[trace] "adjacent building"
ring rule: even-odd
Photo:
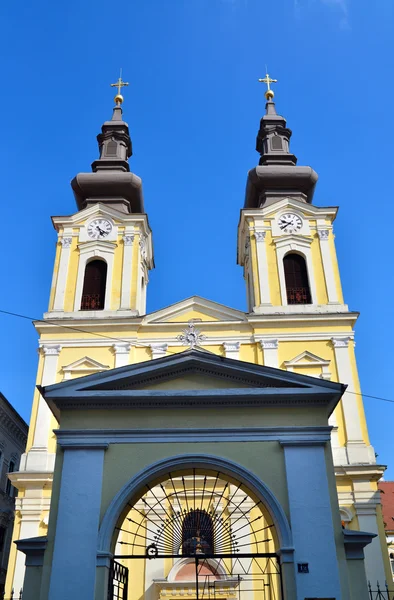
[[[14,520],[15,504],[17,491],[14,487],[9,479],[7,473],[19,471],[20,460],[21,456],[25,450],[26,446],[28,430],[28,426],[19,414],[12,406],[0,391],[0,598],[4,592],[7,567],[11,543]]]
[[[379,481],[378,486],[381,495],[381,499],[383,519],[384,526],[387,542],[387,547],[393,579],[394,581],[394,481]]]

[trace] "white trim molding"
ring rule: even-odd
[[[267,230],[255,230],[254,234],[256,241],[256,250],[257,262],[258,280],[260,295],[260,306],[271,306],[270,290],[269,285],[269,274],[266,247],[266,238]]]
[[[288,253],[295,252],[300,254],[305,259],[311,296],[312,302],[313,305],[317,305],[317,289],[313,266],[312,254],[311,250],[312,238],[307,238],[297,234],[293,234],[288,236],[279,238],[274,238],[273,241],[275,246],[277,259],[277,264],[279,276],[282,305],[287,306],[287,295],[283,259]]]
[[[89,375],[98,372],[102,372],[109,369],[109,365],[105,365],[87,356],[85,356],[70,364],[62,367],[63,374],[63,380],[68,380],[72,378],[72,375],[76,376],[80,376]]]
[[[57,275],[55,293],[53,304],[53,311],[64,311],[64,302],[67,282],[69,263],[72,241],[72,228],[65,228],[62,237],[59,237],[59,241],[61,245],[60,258],[57,270]]]
[[[106,288],[104,310],[110,310],[112,286],[113,267],[115,250],[117,246],[116,242],[98,241],[95,240],[78,245],[79,253],[79,259],[77,279],[74,308],[74,311],[80,311],[84,280],[86,266],[89,261],[95,258],[104,260],[107,264],[107,271]]]
[[[292,359],[283,363],[287,371],[293,372],[298,367],[306,368],[309,367],[321,367],[321,372],[319,375],[320,379],[331,380],[331,373],[329,369],[331,360],[326,360],[308,351],[304,351]]]
[[[317,232],[319,240],[324,274],[328,301],[329,304],[339,304],[339,298],[335,278],[333,261],[330,250],[330,230],[326,225],[325,220],[317,219]]]
[[[133,308],[131,305],[132,278],[133,274],[132,270],[133,260],[134,238],[135,238],[134,229],[130,229],[126,227],[122,240],[123,240],[123,254],[122,277],[121,295],[120,310],[127,310]]]

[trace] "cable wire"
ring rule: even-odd
[[[40,323],[50,324],[81,333],[92,335],[114,341],[126,343],[130,343],[129,340],[107,335],[92,331],[88,331],[80,328],[74,327],[49,320],[39,319],[26,315],[0,309],[0,314],[2,314]],[[391,399],[373,395],[346,390],[346,393],[390,403],[394,403],[394,399]],[[133,342],[134,346],[148,348],[150,344],[145,344],[138,342]],[[167,350],[167,352],[174,355],[179,353]]]

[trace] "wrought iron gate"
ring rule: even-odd
[[[124,563],[129,566],[131,587],[134,574],[142,571],[140,561],[154,561],[158,559],[171,559],[174,568],[179,564],[188,565],[188,579],[176,580],[174,585],[163,578],[163,600],[166,596],[176,600],[176,589],[188,587],[188,591],[178,595],[186,595],[193,600],[224,600],[267,600],[283,600],[283,592],[280,562],[275,552],[269,551],[273,547],[274,527],[261,502],[253,500],[241,483],[227,478],[224,474],[218,472],[207,475],[193,468],[188,476],[169,473],[164,481],[152,487],[147,485],[143,491],[144,495],[134,504],[129,505],[130,511],[117,529],[119,533],[116,553],[112,565],[108,596],[108,600],[127,600],[128,570]]]
[[[129,571],[127,567],[121,564],[115,560],[112,560],[109,578],[108,596],[108,600],[127,600],[128,590],[128,579]]]

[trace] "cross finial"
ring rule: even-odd
[[[277,83],[277,80],[275,79],[270,78],[269,74],[267,72],[265,78],[262,78],[257,81],[267,84],[267,91],[265,92],[265,96],[268,101],[273,99],[274,95],[273,89],[272,91],[269,84],[273,83]]]
[[[123,97],[121,93],[122,86],[123,87],[127,86],[130,84],[128,82],[124,82],[122,79],[122,69],[120,69],[120,75],[117,82],[115,83],[110,84],[112,88],[113,87],[117,87],[118,89],[117,94],[114,99],[116,104],[119,106],[123,103]]]

